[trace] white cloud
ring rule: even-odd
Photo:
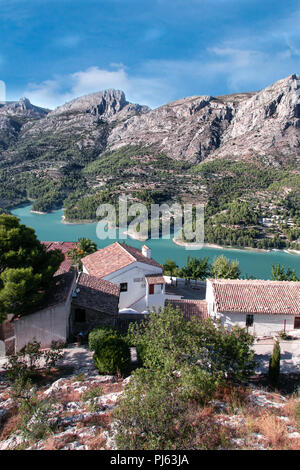
[[[41,83],[32,83],[28,85],[23,93],[23,95],[29,98],[34,104],[52,109],[70,100],[83,95],[100,91],[105,89],[112,88],[119,89],[124,91],[128,100],[134,102],[147,105],[151,107],[155,107],[163,103],[167,92],[170,88],[163,78],[148,78],[131,75],[127,72],[126,67],[121,64],[116,70],[101,69],[96,66],[64,76],[55,77],[54,79],[44,81]]]

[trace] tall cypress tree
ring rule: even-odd
[[[278,339],[274,344],[272,356],[270,359],[269,364],[269,375],[268,373],[269,381],[270,385],[274,387],[278,384],[280,372],[280,345]]]

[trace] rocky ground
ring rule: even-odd
[[[30,411],[14,399],[15,391],[8,380],[5,372],[0,370],[0,450],[28,449],[49,450],[105,450],[114,449],[112,426],[112,412],[129,379],[112,376],[99,376],[93,366],[90,353],[82,348],[73,347],[65,356],[58,367],[49,373],[41,371],[40,379],[36,385],[36,390],[28,391],[27,400],[31,407]],[[220,448],[261,450],[278,449],[287,449],[300,450],[300,394],[296,392],[300,380],[297,374],[291,376],[283,374],[281,378],[282,394],[268,391],[262,375],[258,376],[246,387],[223,389],[199,414],[211,417],[217,423],[224,434],[224,444]],[[74,367],[71,358],[80,358]]]

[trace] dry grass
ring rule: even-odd
[[[9,411],[9,412],[8,416],[7,416],[3,425],[0,434],[0,441],[3,441],[7,439],[16,431],[20,428],[21,424],[21,417],[18,412],[18,408],[14,408]]]
[[[299,399],[291,398],[286,404],[283,409],[283,414],[289,418],[292,424],[300,429],[300,403]]]
[[[54,436],[50,436],[45,442],[43,446],[43,450],[60,450],[66,445],[69,443],[73,442],[78,439],[77,438],[76,434],[68,434],[59,439]]]
[[[235,410],[239,408],[242,409],[247,402],[247,407],[248,405],[247,400],[251,392],[251,390],[246,387],[242,386],[236,386],[232,384],[228,384],[228,385],[220,387],[219,388],[216,393],[215,398],[216,399],[227,404],[229,411]]]
[[[257,432],[263,435],[267,439],[267,443],[274,449],[281,448],[285,441],[288,433],[288,429],[286,423],[277,416],[268,412],[264,412],[261,417],[256,420]]]
[[[91,426],[95,425],[100,427],[105,430],[109,429],[110,426],[112,421],[112,416],[110,412],[106,414],[97,415],[84,419],[83,424],[86,426]]]
[[[227,449],[231,447],[230,441],[234,435],[232,430],[227,425],[223,425],[216,421],[216,416],[214,406],[209,406],[201,407],[196,404],[190,406],[188,419],[191,425],[197,429],[196,437],[194,444],[196,449],[215,450],[220,448]]]
[[[93,437],[85,441],[85,445],[87,445],[89,450],[100,450],[102,449],[107,450],[106,447],[106,439],[102,431],[100,431]]]
[[[56,394],[55,395],[55,400],[58,401],[63,404],[66,404],[70,402],[77,402],[81,400],[81,393],[71,389],[69,390],[65,390],[61,391]]]
[[[106,383],[100,385],[103,390],[103,395],[119,392],[123,390],[123,385],[121,381],[120,382],[110,383],[104,384]]]
[[[293,425],[293,421],[287,423],[278,416],[278,413],[268,410],[253,414],[247,410],[247,414],[245,417],[245,426],[241,426],[238,431],[240,436],[246,438],[250,443],[253,439],[255,433],[262,435],[265,439],[261,442],[267,448],[274,450],[300,450],[300,439],[287,437],[290,432],[289,426]],[[283,416],[284,412],[279,414]]]

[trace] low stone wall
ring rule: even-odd
[[[128,330],[130,324],[134,322],[139,323],[150,315],[146,314],[133,314],[127,313],[129,314],[124,313],[126,314],[119,314],[117,318],[117,322],[116,326],[118,330],[122,333],[126,334]]]

